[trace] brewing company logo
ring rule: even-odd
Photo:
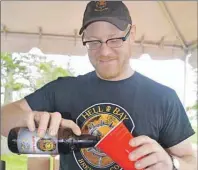
[[[56,149],[56,145],[55,141],[54,141],[51,139],[46,139],[42,138],[38,140],[37,144],[37,148],[42,151],[46,152],[47,151],[54,151]]]
[[[86,133],[91,134],[95,136],[99,136],[103,137],[104,136],[114,127],[121,121],[123,121],[129,130],[132,132],[135,126],[133,121],[131,117],[127,111],[123,108],[122,107],[115,104],[109,103],[102,103],[91,106],[80,114],[77,119],[76,122],[81,129],[82,133]],[[99,169],[108,170],[115,170],[113,169],[119,170],[121,169],[113,160],[100,150],[97,148],[93,147],[91,148],[84,148],[79,151],[81,152],[73,152],[74,157],[78,165],[81,169],[82,170],[90,169],[95,170],[99,168]]]
[[[95,11],[103,11],[108,9],[107,6],[107,2],[104,0],[100,0],[96,2],[96,6]]]

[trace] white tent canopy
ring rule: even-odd
[[[1,50],[9,52],[28,52],[33,47],[39,47],[44,53],[74,55],[86,55],[86,48],[82,46],[81,38],[78,33],[82,23],[82,19],[84,10],[88,1],[6,1],[2,1],[1,18]],[[136,40],[133,47],[133,57],[138,58],[143,53],[148,53],[152,58],[161,60],[168,59],[180,58],[184,60],[188,53],[192,53],[190,60],[194,67],[197,67],[197,1],[170,1],[166,2],[158,1],[125,1],[125,3],[128,7],[132,16],[133,24],[135,24],[137,29]]]

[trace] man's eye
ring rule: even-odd
[[[90,44],[99,44],[101,42],[95,41],[91,42],[88,43]]]
[[[91,46],[97,46],[101,44],[98,42],[89,42],[88,45]]]
[[[113,39],[109,40],[109,43],[118,43],[122,40],[118,39]]]
[[[109,41],[114,42],[118,41],[118,39],[117,39],[113,39]]]
[[[99,41],[94,41],[90,42],[86,42],[88,43],[86,44],[89,49],[95,49],[99,48],[101,44],[100,43]]]

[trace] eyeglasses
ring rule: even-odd
[[[109,39],[104,42],[100,40],[85,41],[84,40],[83,45],[86,46],[88,50],[94,50],[99,49],[102,45],[102,43],[106,43],[108,47],[113,48],[118,48],[122,46],[124,41],[126,41],[129,35],[131,30],[131,25],[128,31],[124,37],[114,38]]]

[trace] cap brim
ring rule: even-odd
[[[84,28],[85,30],[87,26],[94,22],[101,21],[105,21],[110,23],[114,25],[119,29],[122,31],[124,31],[127,27],[129,23],[124,20],[119,19],[114,17],[99,17],[101,18],[92,19],[87,21],[80,30],[79,32],[80,36],[84,30]]]

